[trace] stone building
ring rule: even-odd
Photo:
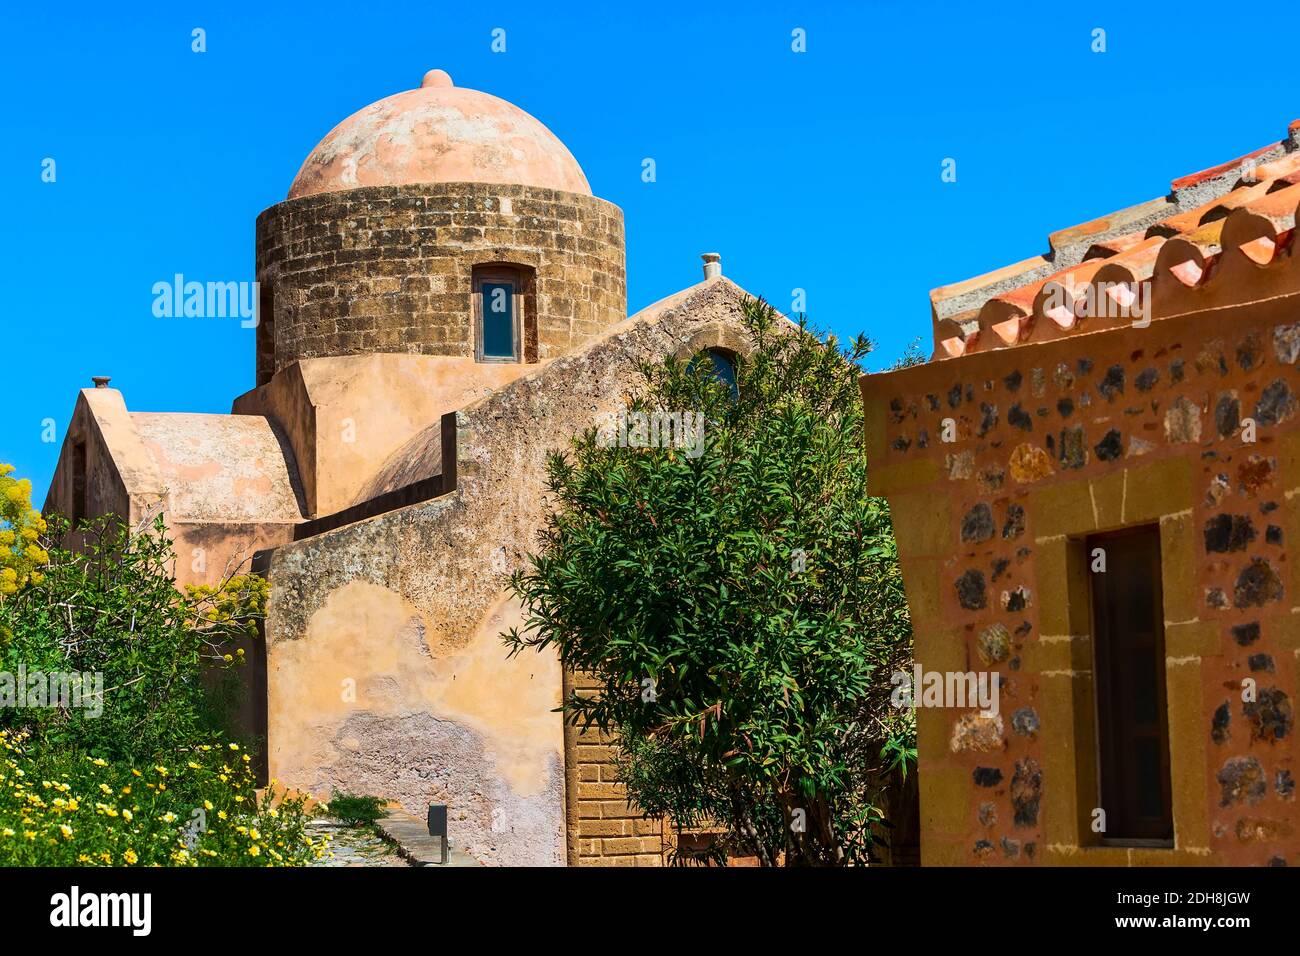
[[[1293,240],[1300,197],[1300,123],[1283,140],[1235,161],[1176,180],[1165,196],[1051,235],[1049,253],[931,293],[935,350],[929,363],[862,378],[872,488],[890,502],[915,634],[923,864],[1116,865],[1300,864],[1294,711],[1300,650],[1300,527],[1293,498],[1300,490],[1300,374],[1300,262]],[[989,672],[1001,677],[997,707],[970,704],[971,680]]]
[[[499,634],[521,618],[505,587],[542,527],[546,455],[622,406],[640,361],[709,350],[724,364],[745,347],[739,317],[744,292],[722,276],[717,255],[706,255],[705,280],[630,316],[626,315],[624,221],[619,208],[593,196],[578,162],[539,121],[499,98],[457,86],[437,69],[418,88],[380,100],[343,121],[308,155],[286,199],[257,218],[256,269],[260,285],[254,389],[234,399],[231,415],[134,412],[102,378],[78,398],[45,507],[78,518],[113,512],[137,524],[160,511],[176,541],[180,583],[211,582],[253,556],[271,584],[268,618],[249,673],[255,724],[268,738],[268,776],[327,798],[333,790],[386,795],[420,816],[430,802],[447,803],[456,845],[487,863],[657,865],[663,852],[659,826],[631,813],[614,778],[606,740],[565,728],[555,708],[576,678],[562,673],[556,659],[530,654],[508,661]]]

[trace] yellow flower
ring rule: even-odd
[[[229,749],[233,751],[238,751],[239,747],[237,743],[231,742],[229,745]]]
[[[71,839],[73,835],[73,832],[72,828],[65,824],[60,824],[59,829],[65,839]]]
[[[128,809],[122,809],[122,815],[125,820],[129,822],[133,820],[133,816],[132,812]]]
[[[226,811],[222,810],[218,812],[218,818],[222,820],[227,820],[227,815]]]
[[[15,831],[11,828],[5,827],[0,833],[2,835],[5,837],[10,837],[15,835]]]
[[[96,766],[102,767],[107,765],[107,761],[101,758],[94,758],[91,762]]]
[[[210,811],[214,809],[213,803],[209,800],[204,799],[204,806],[205,810]]]
[[[128,849],[124,854],[124,860],[129,864],[134,865],[138,860],[138,856],[132,849]]]
[[[252,845],[249,850],[249,855],[255,857],[261,854],[260,847],[256,845]]]

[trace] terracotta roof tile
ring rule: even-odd
[[[1300,205],[1300,120],[1290,123],[1287,138],[1228,162],[1173,180],[1170,194],[1050,234],[1048,252],[967,280],[939,287],[931,292],[936,358],[941,360],[1089,331],[1119,321],[1128,322],[1134,308],[1149,318],[1151,305],[1178,288],[1201,288],[1212,282],[1222,259],[1238,254],[1266,269],[1291,242]]]

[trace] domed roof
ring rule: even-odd
[[[303,164],[289,192],[289,199],[366,186],[453,182],[470,182],[525,185],[592,195],[586,177],[568,149],[542,123],[514,105],[486,93],[454,86],[448,73],[434,69],[425,75],[420,88],[392,95],[358,111],[334,128],[316,147]]]

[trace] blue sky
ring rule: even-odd
[[[59,444],[42,442],[42,422],[53,418],[59,442],[77,393],[93,374],[110,374],[132,410],[224,412],[253,382],[253,333],[234,320],[155,318],[151,287],[179,272],[202,281],[253,280],[254,217],[283,198],[304,156],[338,121],[375,99],[416,86],[428,68],[445,68],[458,84],[502,96],[541,119],[570,147],[598,195],[623,207],[627,223],[629,309],[634,310],[700,279],[699,252],[721,251],[726,275],[785,310],[802,287],[812,320],[844,336],[865,330],[881,344],[877,364],[887,364],[915,338],[929,339],[928,290],[1047,250],[1047,233],[1167,192],[1169,180],[1277,140],[1300,113],[1300,98],[1278,51],[1259,44],[1292,35],[1298,14],[1281,5],[1258,17],[1224,17],[1221,5],[1179,3],[1177,15],[1130,3],[1046,4],[667,2],[636,4],[246,2],[105,4],[8,4],[0,14],[1,189],[7,222],[0,234],[7,369],[0,457],[34,480],[36,503],[43,500]],[[191,30],[206,30],[207,53],[191,52]],[[957,159],[957,182],[941,182],[941,162]],[[1106,30],[1106,53],[1091,52],[1093,28]],[[506,53],[491,52],[491,32],[506,30]],[[806,30],[807,52],[791,51],[793,29]],[[57,182],[40,179],[46,157],[56,160]],[[646,157],[656,160],[657,182],[640,179]]]

